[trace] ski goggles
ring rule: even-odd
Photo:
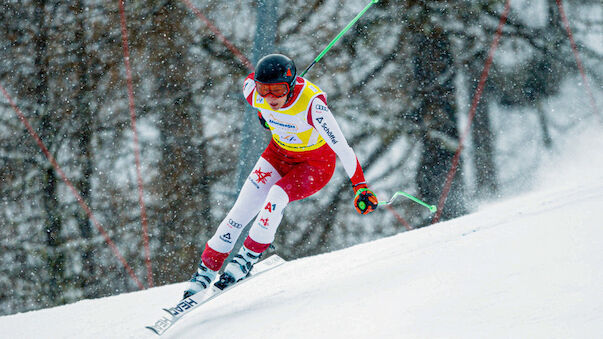
[[[283,97],[289,93],[289,84],[284,82],[278,83],[272,83],[268,84],[255,81],[256,89],[260,96],[265,97],[270,94],[276,98]]]

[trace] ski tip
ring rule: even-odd
[[[158,335],[161,335],[154,327],[150,326],[146,326],[144,327],[150,330],[154,333]]]
[[[146,326],[144,327],[152,331],[156,334],[160,336],[164,333],[175,323],[176,319],[173,318],[171,319],[167,317],[163,316],[152,325],[150,326]]]

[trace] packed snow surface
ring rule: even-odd
[[[567,176],[542,176],[547,180],[533,192],[482,207],[471,215],[334,252],[292,261],[233,289],[185,317],[165,334],[165,338],[533,338],[596,338],[603,332],[603,171],[591,171],[600,167],[601,137],[587,143],[590,156],[582,156],[590,163],[579,171],[566,170]],[[184,288],[182,283],[100,299],[80,301],[70,305],[0,317],[0,338],[151,338],[158,337],[143,326],[150,325],[164,313],[161,309],[177,302]],[[567,166],[574,162],[553,162]]]

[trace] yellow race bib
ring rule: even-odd
[[[315,128],[307,122],[307,117],[311,103],[314,98],[322,94],[326,96],[322,90],[304,78],[304,86],[292,104],[284,108],[275,111],[271,109],[269,104],[255,90],[253,96],[253,106],[261,111],[262,115],[268,124],[272,133],[273,139],[278,145],[287,150],[297,152],[308,151],[318,149],[326,143]]]

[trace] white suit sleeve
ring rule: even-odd
[[[346,172],[354,185],[364,182],[364,176],[354,151],[348,144],[341,130],[332,113],[323,100],[319,97],[313,99],[310,111],[312,122],[315,128],[330,147],[334,151],[341,161]]]

